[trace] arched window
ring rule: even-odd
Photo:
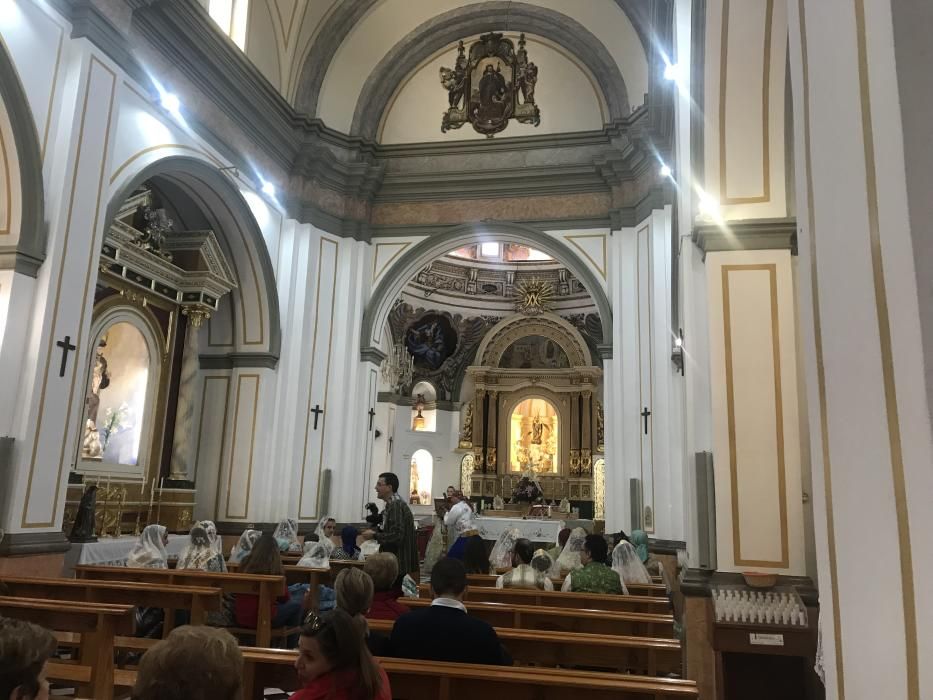
[[[210,15],[225,34],[231,38],[241,50],[245,50],[249,5],[249,0],[208,0],[208,11]]]
[[[414,504],[423,504],[428,505],[432,503],[433,458],[430,452],[424,449],[419,449],[412,454],[410,469],[410,496],[409,503]]]

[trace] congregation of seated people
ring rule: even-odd
[[[467,530],[454,557],[442,552],[421,569],[430,573],[431,605],[412,609],[404,604],[405,596],[418,597],[418,582],[398,564],[399,543],[387,539],[364,556],[366,540],[353,525],[338,531],[336,519],[326,516],[301,544],[296,521],[284,518],[271,533],[250,529],[243,532],[226,560],[214,522],[202,521],[194,525],[174,568],[220,573],[230,570],[246,574],[284,575],[283,554],[302,554],[297,565],[328,570],[331,560],[363,559],[362,566],[341,568],[331,587],[322,585],[315,600],[309,594],[308,584],[285,585],[271,603],[271,627],[291,629],[285,645],[298,651],[295,668],[301,689],[291,696],[294,700],[317,698],[390,699],[389,679],[374,656],[458,663],[511,665],[512,659],[491,624],[470,615],[465,602],[468,574],[497,574],[494,587],[555,591],[554,581],[565,574],[561,591],[624,595],[627,584],[651,582],[642,554],[622,532],[611,551],[608,539],[579,529],[562,531],[556,549],[537,549],[515,529],[502,534],[489,555],[483,538]],[[139,700],[239,698],[243,659],[238,643],[254,644],[254,639],[238,635],[244,629],[257,629],[260,596],[242,593],[225,597],[225,615],[209,623],[236,628],[239,640],[224,628],[186,625],[187,619],[176,616],[176,628],[142,654],[132,698]],[[43,700],[48,697],[45,663],[56,654],[55,637],[35,624],[0,618],[0,699]],[[166,527],[150,524],[126,559],[126,567],[169,568]],[[137,609],[138,635],[161,637],[162,610]],[[372,631],[368,621],[393,621],[391,632]]]

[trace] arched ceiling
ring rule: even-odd
[[[464,0],[342,0],[307,3],[302,0],[270,0],[265,3],[252,3],[246,52],[275,86],[304,114],[318,117],[329,127],[351,135],[375,137],[393,99],[417,67],[459,39],[468,39],[488,31],[524,32],[540,37],[579,65],[597,87],[598,99],[606,106],[607,120],[623,116],[642,103],[650,85],[646,45],[651,32],[632,0],[538,0],[523,2]],[[438,104],[443,105],[445,95],[437,84]]]

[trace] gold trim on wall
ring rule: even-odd
[[[49,372],[54,346],[65,263],[67,259],[77,182],[84,142],[84,131],[86,123],[86,114],[90,95],[92,75],[96,64],[110,75],[112,80],[108,117],[104,137],[104,147],[100,165],[100,182],[96,201],[95,224],[99,213],[103,179],[110,143],[110,130],[116,88],[116,74],[93,54],[88,64],[83,101],[69,202],[61,249],[61,258],[56,277],[57,281],[47,346],[34,439],[32,448],[21,522],[21,527],[25,529],[53,527],[58,506],[64,454],[66,444],[63,440],[50,522],[27,523],[27,518],[36,463],[36,458],[42,425]],[[81,312],[82,319],[75,345],[80,347],[84,313],[87,302],[86,283]],[[71,394],[67,406],[71,405],[73,396],[77,361],[72,368]],[[96,248],[88,252],[92,263],[97,257],[98,252]],[[89,262],[88,277],[93,266]]]
[[[258,373],[238,375],[234,406],[235,410],[232,439],[229,456],[229,463],[225,519],[244,519],[248,518],[251,490],[251,481],[254,455],[255,433],[258,410],[258,401],[261,377]],[[249,457],[244,513],[242,516],[230,514],[229,510],[236,445],[238,436],[239,413],[239,398],[243,379],[255,379],[255,387],[251,427]]]
[[[298,519],[313,519],[319,516],[315,513],[311,515],[302,515],[302,509],[307,461],[308,441],[311,429],[311,410],[316,362],[316,352],[321,305],[320,293],[324,243],[334,245],[334,260],[329,332],[328,337],[332,337],[334,313],[336,305],[336,286],[338,267],[339,244],[335,240],[322,236],[319,240],[317,283],[315,297],[315,317],[312,338],[311,368],[301,469],[301,476],[299,490],[299,508]],[[321,437],[320,443],[315,511],[319,502],[323,455],[326,438],[326,427],[327,417],[325,412],[320,423]],[[326,412],[329,388],[330,368],[333,344],[328,341],[325,371],[325,383],[323,400]]]
[[[920,700],[919,665],[916,611],[910,528],[909,507],[906,495],[906,481],[899,415],[896,379],[894,375],[893,346],[880,228],[879,199],[874,141],[870,77],[868,64],[866,26],[864,0],[854,0],[858,61],[858,71],[868,216],[868,227],[879,337],[893,487],[895,495],[904,627],[907,680],[907,697],[911,700]]]
[[[606,280],[607,252],[607,238],[606,234],[585,234],[581,235],[568,235],[564,238],[571,242],[594,267],[603,279]],[[602,265],[597,264],[585,249],[574,241],[586,238],[597,238],[601,239],[602,247]]]
[[[767,0],[765,13],[763,75],[762,80],[762,115],[763,133],[762,152],[763,174],[763,194],[755,197],[729,197],[727,191],[726,140],[726,107],[728,64],[728,48],[730,0],[723,0],[720,56],[719,135],[720,204],[728,205],[766,203],[771,201],[770,172],[770,100],[772,29],[774,0]]]
[[[778,307],[776,263],[723,265],[721,269],[725,371],[729,452],[733,550],[734,564],[742,566],[755,566],[786,569],[789,565],[788,516],[787,511],[782,385],[780,354],[780,333],[778,317]],[[739,523],[738,467],[736,449],[735,409],[729,273],[739,271],[765,271],[769,273],[771,333],[773,360],[773,376],[775,396],[776,449],[781,548],[781,561],[774,561],[743,558],[741,552],[741,530]]]
[[[809,62],[804,0],[798,0],[798,11],[802,66],[802,95],[805,171],[807,197],[808,247],[810,259],[811,293],[811,302],[814,321],[815,357],[819,403],[821,445],[822,451],[829,566],[830,570],[830,599],[832,610],[835,665],[838,699],[845,700],[844,666],[839,598],[838,573],[833,502],[831,461],[829,447],[828,409],[827,403],[817,262],[817,249],[815,241],[815,222],[811,151]]]
[[[383,274],[400,254],[410,246],[412,242],[397,242],[395,243],[376,243],[373,252],[373,266],[372,281],[375,282],[377,278]],[[379,248],[384,246],[401,246],[385,263],[377,272],[377,265]]]

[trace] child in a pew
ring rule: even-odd
[[[0,698],[10,698],[20,700],[49,700],[49,684],[46,678],[46,665],[49,659],[56,651],[56,641],[51,632],[37,625],[24,621],[0,618]],[[0,594],[5,592],[0,588]]]

